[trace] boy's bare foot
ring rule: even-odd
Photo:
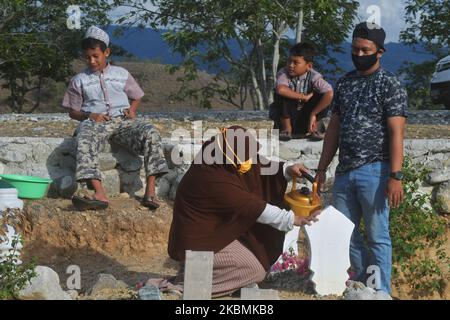
[[[92,196],[92,200],[93,199],[105,202],[109,202],[109,201],[107,197],[104,193],[96,193]]]

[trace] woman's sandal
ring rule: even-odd
[[[155,210],[159,208],[160,206],[161,205],[157,202],[155,201],[157,200],[156,196],[151,196],[147,197],[144,197],[142,201],[143,206],[147,207],[152,210]]]

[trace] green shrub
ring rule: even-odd
[[[34,270],[35,268],[35,263],[33,262],[26,264],[17,265],[18,260],[15,254],[17,251],[17,246],[19,243],[23,243],[23,238],[15,237],[12,241],[12,248],[4,260],[0,264],[0,300],[9,299],[14,298],[19,291],[25,287],[25,286],[36,274]]]
[[[431,201],[431,195],[417,192],[429,172],[424,166],[413,165],[410,158],[406,157],[403,170],[405,174],[404,186],[405,198],[402,204],[397,209],[391,209],[390,218],[391,234],[393,249],[393,284],[398,287],[401,283],[405,281],[411,285],[411,295],[418,297],[431,295],[437,292],[442,295],[445,289],[449,266],[449,259],[444,250],[446,243],[446,220],[437,214],[434,208],[428,205]],[[431,253],[435,253],[435,257],[427,256]]]

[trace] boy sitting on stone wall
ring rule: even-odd
[[[147,181],[146,188],[143,200],[143,205],[153,210],[158,208],[159,204],[155,194],[155,178],[169,172],[164,156],[159,132],[152,124],[136,119],[136,112],[144,93],[135,80],[127,70],[121,67],[111,65],[107,62],[110,52],[108,35],[102,30],[92,25],[87,31],[81,45],[88,68],[72,78],[64,97],[62,106],[69,109],[69,116],[73,119],[80,121],[77,137],[76,178],[78,182],[86,182],[94,188],[95,192],[93,198],[73,196],[72,201],[75,207],[80,210],[99,209],[104,209],[108,207],[108,200],[102,184],[102,173],[99,169],[99,150],[102,144],[110,142],[127,147],[139,155],[143,155]]]

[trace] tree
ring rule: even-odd
[[[209,100],[214,93],[219,93],[222,99],[242,109],[246,98],[250,94],[255,109],[266,109],[273,98],[273,86],[280,59],[290,45],[287,36],[288,32],[295,29],[299,21],[299,12],[302,17],[304,28],[299,28],[305,40],[315,43],[322,56],[326,56],[328,50],[340,51],[340,45],[349,31],[356,16],[357,2],[349,0],[306,0],[302,1],[292,0],[251,0],[247,1],[231,0],[135,0],[129,2],[130,13],[120,18],[118,22],[130,25],[136,24],[142,26],[147,24],[157,29],[168,29],[164,37],[174,51],[184,57],[183,67],[184,73],[180,94],[199,98],[204,107],[211,107]],[[198,90],[189,88],[188,81],[196,79],[199,66],[206,66],[217,71],[213,82]],[[145,6],[150,2],[153,8]],[[330,59],[328,63],[336,63]]]
[[[65,80],[72,71],[71,63],[79,54],[79,45],[83,29],[91,24],[100,25],[107,25],[110,21],[107,15],[112,8],[108,0],[84,0],[80,2],[72,1],[63,2],[48,0],[35,1],[27,0],[4,0],[0,8],[0,75],[4,82],[3,87],[10,90],[10,95],[8,99],[10,109],[14,112],[32,112],[39,107],[43,81],[48,78],[57,81]],[[83,15],[81,17],[81,29],[69,29],[66,22],[68,17],[66,10],[71,3],[79,6]],[[35,103],[26,97],[30,92],[34,92],[36,96]]]
[[[406,0],[405,15],[406,29],[400,33],[400,40],[404,43],[413,46],[420,45],[426,52],[434,55],[434,59],[418,64],[407,64],[400,70],[403,72],[406,83],[411,108],[427,108],[431,105],[430,92],[430,80],[436,64],[439,60],[450,53],[449,46],[450,39],[449,35],[450,25],[450,2],[446,0]]]

